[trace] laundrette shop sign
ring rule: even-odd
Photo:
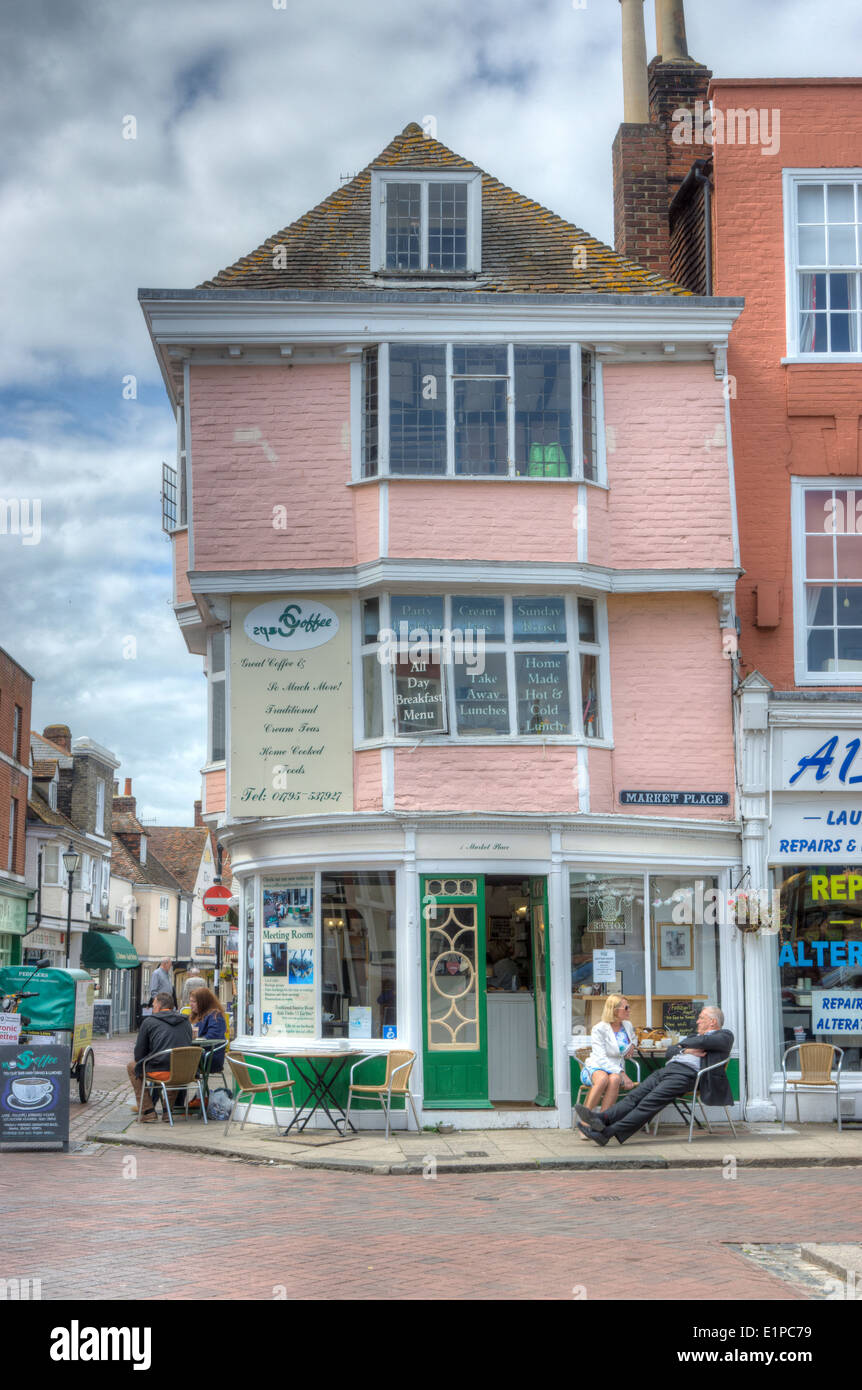
[[[729,793],[706,791],[670,791],[622,790],[619,794],[620,803],[626,805],[715,806],[729,806]]]

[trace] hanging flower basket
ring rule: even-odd
[[[765,928],[771,926],[771,919],[762,893],[752,890],[738,890],[728,898],[730,920],[739,932],[746,934],[756,934]]]

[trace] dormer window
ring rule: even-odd
[[[452,171],[415,172],[402,170],[372,173],[372,270],[384,273],[440,276],[477,272],[481,266],[481,174]]]

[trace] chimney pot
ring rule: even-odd
[[[688,61],[688,56],[684,9],[684,0],[656,0],[656,11],[659,52],[663,62],[671,62]]]
[[[629,124],[644,124],[649,122],[649,106],[646,49],[643,6],[645,0],[620,0],[622,11],[622,45],[624,104],[624,123]]]
[[[132,780],[129,776],[125,779],[124,790],[124,796],[129,797],[132,795]]]

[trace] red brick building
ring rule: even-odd
[[[657,0],[660,56],[646,66],[642,0],[622,0],[626,112],[613,148],[617,249],[686,286],[692,293],[744,296],[745,308],[730,334],[725,382],[742,574],[736,589],[739,641],[734,680],[745,887],[781,890],[781,933],[748,940],[746,954],[749,1117],[768,1118],[781,1086],[780,1057],[801,1041],[828,1042],[843,1049],[843,1105],[854,1114],[862,1087],[859,1013],[862,1009],[862,834],[862,512],[862,167],[862,79],[717,79],[687,53],[682,0]],[[834,1113],[834,1096],[807,1099],[811,1119]]]
[[[27,905],[32,894],[25,886],[25,852],[30,750],[29,737],[33,678],[4,650],[0,649],[0,965],[19,964],[22,938],[27,926]]]

